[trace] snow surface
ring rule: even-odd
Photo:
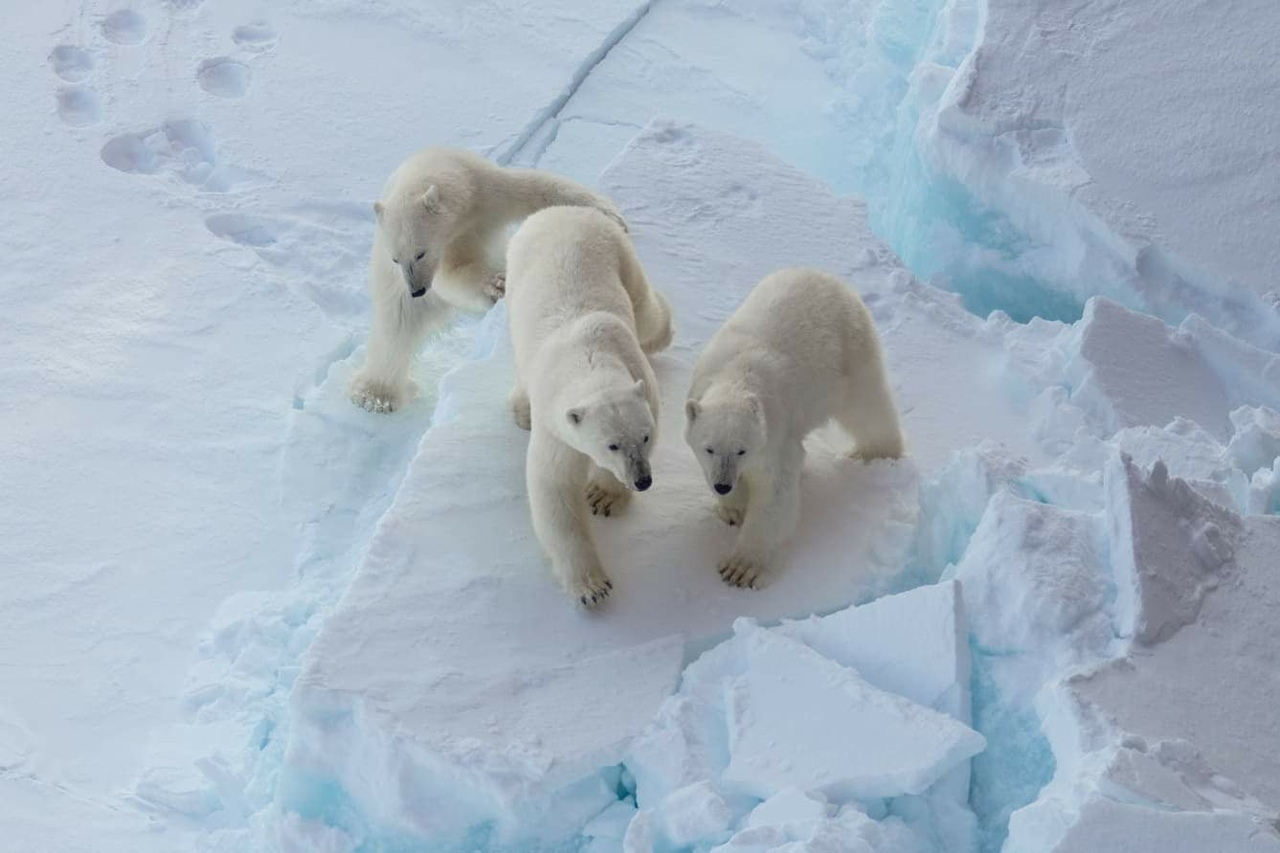
[[[113,852],[480,849],[892,851],[1276,850],[1280,845],[1275,554],[1280,544],[1279,136],[1280,13],[1274,3],[922,0],[539,3],[379,0],[80,0],[13,10],[0,40],[6,90],[0,283],[0,566],[0,849]],[[527,525],[522,482],[523,440],[504,408],[511,364],[503,308],[458,322],[424,349],[414,374],[423,394],[394,418],[352,408],[342,388],[363,357],[372,195],[405,154],[432,142],[471,147],[503,163],[548,167],[601,187],[626,211],[645,268],[677,309],[677,344],[655,360],[665,403],[653,491],[598,530],[620,588],[607,612],[580,614],[555,589]],[[861,290],[880,328],[912,455],[898,464],[855,465],[835,431],[815,435],[804,483],[804,523],[775,583],[756,595],[724,588],[709,569],[729,538],[679,437],[682,388],[698,349],[756,280],[784,263],[827,267]]]

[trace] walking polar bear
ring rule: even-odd
[[[779,550],[797,528],[799,506],[798,487],[804,458],[803,439],[833,417],[856,441],[855,456],[865,460],[901,457],[905,445],[872,318],[857,294],[834,276],[811,269],[784,269],[764,278],[708,344],[696,363],[686,406],[686,438],[718,500],[718,513],[726,523],[741,526],[733,551],[719,563],[720,576],[730,585],[754,587],[762,583]]]
[[[586,511],[606,516],[625,510],[632,490],[645,491],[652,483],[649,459],[657,440],[658,385],[646,355],[669,346],[674,331],[667,301],[650,287],[628,237],[614,220],[586,207],[551,207],[529,217],[511,239],[507,259],[509,318],[517,380],[509,398],[517,425],[531,432],[526,461],[527,488],[535,532],[557,578],[573,597],[589,608],[606,599],[612,587],[591,535]]]
[[[414,355],[426,334],[444,323],[453,309],[485,311],[503,296],[505,284],[501,255],[507,227],[537,211],[553,205],[579,205],[600,210],[626,230],[624,219],[607,199],[568,179],[539,170],[503,168],[470,151],[448,148],[427,148],[404,161],[387,180],[380,200],[374,206],[377,221],[370,265],[369,283],[374,317],[363,369],[353,377],[349,390],[353,402],[373,412],[392,412],[404,404],[415,391],[408,377]]]

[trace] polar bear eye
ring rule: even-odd
[[[708,455],[714,455],[714,451],[711,447],[707,447],[706,446],[705,451]]]
[[[643,438],[643,443],[648,443],[650,439],[650,435],[645,435]]]
[[[419,261],[423,259],[425,256],[425,252],[421,252],[416,255],[415,261]]]
[[[393,263],[397,264],[398,265],[400,263],[398,259],[393,257]]]
[[[741,456],[745,455],[745,449],[741,449],[737,451],[737,456]]]
[[[615,452],[619,450],[619,445],[615,444],[610,444],[608,447],[609,450]]]

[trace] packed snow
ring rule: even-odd
[[[1280,100],[1280,10],[1273,3],[902,0],[512,2],[82,0],[14,7],[0,41],[7,84],[0,276],[0,502],[0,848],[78,853],[455,850],[766,853],[1102,853],[1106,851],[1280,851],[1280,686],[1276,554],[1280,549]],[[593,186],[621,208],[648,276],[675,308],[676,342],[653,360],[663,400],[653,485],[624,516],[592,522],[617,589],[605,609],[583,612],[555,584],[529,523],[523,466],[527,435],[513,425],[505,398],[513,377],[505,304],[455,320],[423,348],[412,372],[420,394],[395,415],[368,414],[347,400],[346,383],[363,362],[373,197],[402,158],[430,143],[471,148],[503,165],[548,168]],[[729,589],[714,568],[732,538],[682,437],[684,392],[700,349],[761,276],[791,264],[824,268],[855,286],[876,319],[909,445],[906,459],[863,464],[847,457],[848,438],[832,427],[809,439],[799,531],[764,590]]]

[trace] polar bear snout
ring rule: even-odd
[[[651,466],[648,460],[637,452],[627,460],[628,481],[634,490],[642,492],[650,488],[652,484]]]
[[[716,493],[722,496],[730,494],[733,488],[733,484],[725,482],[718,482],[714,484],[713,488]]]

